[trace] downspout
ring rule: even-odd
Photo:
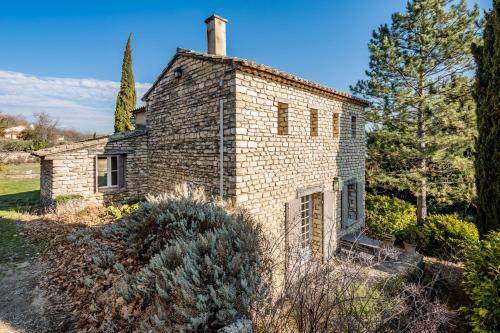
[[[219,122],[220,122],[219,127],[220,136],[219,153],[219,168],[220,176],[219,193],[221,198],[225,197],[224,196],[224,168],[223,164],[224,154],[224,102],[222,98],[219,101],[219,113],[220,117]]]

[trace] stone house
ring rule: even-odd
[[[41,160],[41,198],[44,205],[52,205],[59,195],[81,194],[84,205],[120,203],[142,199],[147,193],[156,194],[170,190],[177,184],[186,182],[196,186],[203,186],[208,194],[219,195],[248,210],[270,235],[277,237],[286,231],[288,243],[296,242],[298,248],[322,258],[328,257],[335,248],[337,239],[363,226],[365,151],[364,108],[368,106],[366,101],[350,95],[248,60],[226,55],[226,20],[214,15],[207,19],[208,53],[179,49],[153,85],[142,98],[146,105],[134,111],[135,131],[34,152]]]
[[[19,139],[21,133],[25,130],[29,128],[34,130],[34,125],[30,124],[29,126],[20,125],[9,127],[4,129],[4,138],[8,139],[15,140]]]

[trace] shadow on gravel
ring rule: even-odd
[[[40,278],[43,273],[43,266],[37,261],[29,263],[27,262],[21,264],[16,267],[8,268],[4,276],[0,281],[0,332],[4,333],[31,332],[43,333],[54,332],[66,332],[70,329],[67,325],[65,320],[66,316],[60,309],[51,305],[49,300],[39,285]]]

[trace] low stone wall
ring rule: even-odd
[[[26,152],[14,151],[16,152],[0,152],[0,162],[8,164],[23,163],[32,163],[37,162],[40,160],[38,158]]]

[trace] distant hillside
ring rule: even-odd
[[[47,113],[41,113],[35,114],[35,121],[32,123],[20,116],[4,114],[0,110],[0,137],[4,137],[3,133],[10,128],[18,126],[23,126],[27,129],[17,135],[21,139],[33,141],[45,141],[48,145],[52,145],[57,142],[73,142],[85,140],[93,137],[93,134],[86,134],[73,129],[66,129],[59,127],[58,121],[53,119]]]

